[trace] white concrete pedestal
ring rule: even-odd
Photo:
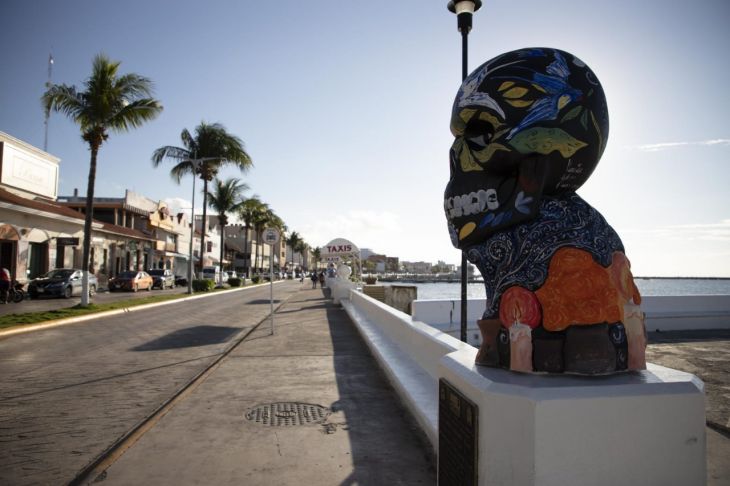
[[[332,279],[331,288],[332,296],[334,304],[339,304],[340,300],[349,298],[350,289],[351,290],[356,288],[356,283],[348,280],[343,280],[335,278],[336,279]]]
[[[694,375],[650,364],[648,370],[603,377],[587,377],[522,374],[474,365],[475,350],[465,349],[443,356],[438,374],[479,406],[478,476],[480,485],[608,485],[706,485],[704,384]]]

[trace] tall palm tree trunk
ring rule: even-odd
[[[221,238],[220,259],[220,283],[222,286],[223,280],[223,271],[224,249],[224,241],[225,229],[225,225],[221,224]]]
[[[251,254],[248,250],[248,232],[249,228],[248,225],[245,225],[244,232],[244,255],[247,251],[249,256],[248,260],[248,264],[246,266],[246,273],[245,277],[250,277],[251,255]]]
[[[201,229],[201,245],[199,267],[199,271],[201,274],[204,266],[205,234],[206,236],[207,207],[208,183],[207,178],[204,176],[203,209]]]
[[[82,285],[81,306],[88,306],[89,302],[89,277],[88,273],[90,252],[91,230],[93,215],[93,202],[97,157],[99,146],[96,142],[91,142],[91,157],[87,188],[84,229],[82,261]]]
[[[260,240],[258,227],[257,229],[256,227],[256,244],[255,253],[254,268],[254,272],[258,273],[259,255]]]

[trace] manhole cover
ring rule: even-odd
[[[331,413],[329,409],[320,405],[294,402],[277,402],[258,406],[248,411],[245,415],[247,420],[263,425],[274,426],[291,426],[320,424],[324,422]]]

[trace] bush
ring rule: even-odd
[[[255,275],[251,278],[252,282],[252,283],[256,284],[260,282],[261,278],[259,275]]]
[[[211,291],[215,287],[215,283],[213,280],[203,279],[196,279],[192,281],[192,285],[194,292],[204,292]]]
[[[242,286],[242,280],[239,278],[229,278],[228,280],[228,284],[232,287],[238,287]]]

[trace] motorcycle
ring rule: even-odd
[[[8,294],[6,299],[0,299],[1,300],[9,302],[18,303],[26,298],[26,293],[24,290],[24,284],[21,283],[15,280],[13,280],[8,291],[7,292]],[[1,297],[5,296],[0,296]]]

